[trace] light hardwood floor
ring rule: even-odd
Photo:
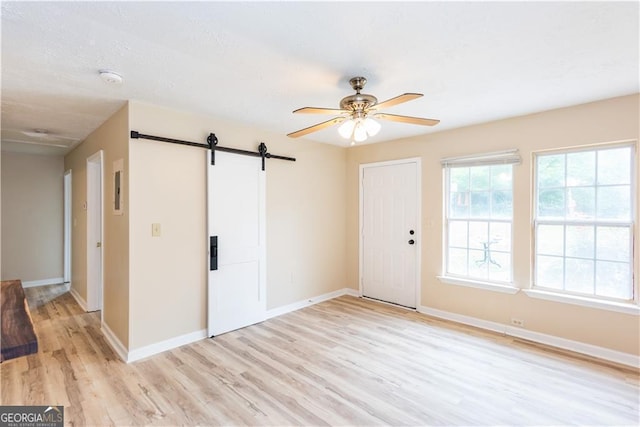
[[[65,423],[75,425],[478,425],[639,425],[639,377],[636,371],[420,315],[413,312],[352,297],[342,297],[212,339],[208,339],[130,364],[122,363],[106,343],[100,331],[99,313],[84,313],[61,285],[26,289],[39,341],[40,353],[1,363],[2,405],[65,405]]]

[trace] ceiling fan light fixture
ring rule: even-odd
[[[373,119],[369,118],[366,118],[363,123],[364,128],[365,128],[368,135],[369,136],[374,136],[378,134],[381,128],[381,127],[380,123],[379,123]]]
[[[346,139],[350,139],[352,135],[356,124],[354,120],[353,119],[349,119],[344,122],[338,129],[339,135]]]
[[[362,142],[366,140],[367,138],[367,131],[363,121],[358,121],[355,126],[355,128],[353,132],[353,139],[357,142]]]
[[[377,135],[381,129],[381,124],[369,117],[370,115],[378,119],[427,126],[433,126],[439,123],[439,120],[408,116],[383,113],[379,110],[401,104],[422,97],[421,93],[405,93],[378,103],[376,96],[360,93],[366,83],[366,77],[354,77],[349,82],[356,93],[345,97],[340,102],[340,109],[332,108],[305,107],[294,110],[293,113],[317,114],[331,114],[340,116],[287,134],[290,138],[297,138],[326,128],[335,124],[342,123],[339,127],[338,132],[340,136],[346,139],[350,139],[352,143],[365,141],[369,137]]]

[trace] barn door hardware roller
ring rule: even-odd
[[[296,161],[296,159],[291,157],[276,155],[269,153],[266,145],[263,141],[259,144],[257,153],[250,151],[227,147],[218,146],[218,140],[214,133],[210,133],[206,143],[201,143],[149,135],[144,134],[131,130],[131,138],[136,139],[144,139],[190,146],[199,147],[211,150],[211,164],[215,166],[215,152],[219,151],[256,157],[260,157],[262,160],[262,170],[265,171],[265,160],[270,158],[291,161]]]

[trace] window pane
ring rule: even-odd
[[[535,199],[536,204],[535,261],[535,285],[587,295],[628,300],[633,298],[633,261],[631,223],[635,218],[632,201],[636,186],[633,173],[634,147],[628,146],[614,148],[598,147],[591,150],[536,156]]]
[[[452,192],[450,199],[450,205],[449,213],[450,217],[455,218],[467,218],[469,214],[469,193],[457,192]]]
[[[501,165],[475,166],[464,168],[449,168],[444,176],[449,180],[447,184],[448,194],[444,197],[448,204],[446,210],[448,223],[446,240],[448,244],[446,266],[447,273],[479,280],[496,280],[503,282],[511,282],[511,223],[513,206],[512,183],[512,175],[513,165]],[[490,217],[500,220],[490,222]],[[494,258],[492,252],[497,254]]]
[[[553,255],[564,256],[564,226],[560,225],[539,225],[537,230],[536,243],[536,253],[542,255]]]
[[[511,190],[512,186],[512,165],[495,165],[491,167],[491,188],[494,190]]]
[[[587,152],[579,152],[567,154],[567,186],[591,186],[595,184],[596,164],[596,153],[592,151]]]
[[[496,251],[511,252],[511,223],[495,222],[491,222],[490,225],[489,240],[491,243],[490,249]]]
[[[564,218],[565,208],[564,197],[565,189],[557,189],[555,190],[543,190],[539,191],[538,204],[538,216],[546,218]]]
[[[631,215],[630,186],[626,185],[624,186],[598,187],[597,194],[597,215],[598,219],[606,219],[629,220]]]
[[[536,285],[538,286],[555,289],[563,289],[563,258],[557,257],[537,256],[536,261],[537,270]]]
[[[511,280],[510,274],[511,272],[511,258],[510,253],[505,253],[501,252],[491,251],[490,256],[491,261],[488,266],[489,274],[489,280],[493,281],[510,282]]]
[[[469,168],[449,168],[450,184],[450,192],[465,192],[469,191]]]
[[[452,274],[467,276],[467,249],[460,249],[450,248],[448,252],[448,272]]]
[[[512,216],[512,190],[506,191],[493,191],[491,194],[492,198],[491,203],[491,218],[499,218],[510,219]]]
[[[449,246],[454,247],[467,248],[467,221],[450,221],[449,226]]]
[[[484,246],[489,240],[488,229],[489,231],[488,222],[471,221],[469,224],[469,248],[484,250]]]
[[[546,155],[538,157],[537,173],[538,181],[538,188],[559,187],[563,187],[565,182],[565,154],[559,154],[557,155]]]
[[[490,173],[491,166],[478,166],[470,168],[470,186],[471,190],[488,190],[491,188]]]
[[[489,203],[490,192],[471,192],[470,195],[471,200],[470,209],[470,217],[475,218],[488,218],[490,214]]]
[[[595,187],[581,187],[577,188],[567,188],[567,219],[593,219],[595,216]]]
[[[567,258],[565,264],[566,277],[565,290],[573,292],[583,293],[593,295],[594,293],[594,261],[590,260]]]
[[[475,278],[484,280],[488,280],[488,262],[487,264],[488,256],[486,259],[487,252],[482,250],[469,250],[469,276]]]
[[[566,226],[566,256],[594,259],[594,226]]]
[[[610,262],[604,261],[597,261],[596,266],[596,291],[598,295],[615,298],[628,299],[632,299],[632,294],[629,273],[629,264],[625,263]]]
[[[630,258],[630,229],[625,227],[597,227],[597,258],[600,260],[616,261],[629,262]]]
[[[598,185],[621,184],[630,184],[630,175],[631,147],[624,147],[615,149],[602,150],[598,152]]]

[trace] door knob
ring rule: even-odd
[[[415,231],[414,233],[414,230],[410,230],[409,233],[410,235],[414,235]]]
[[[412,239],[407,242],[411,245],[412,245],[416,242]]]

